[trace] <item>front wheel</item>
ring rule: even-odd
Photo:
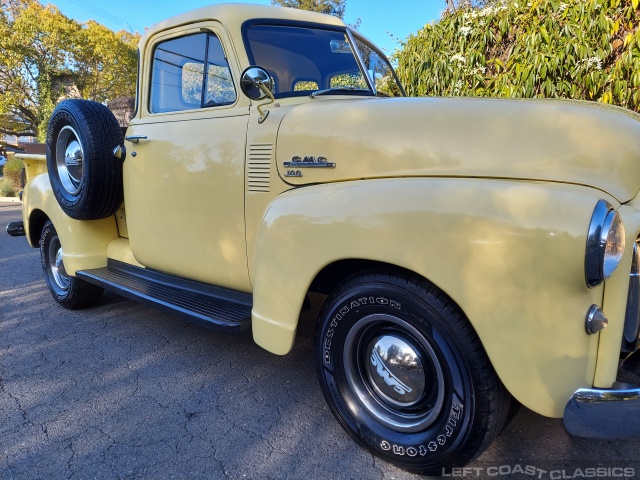
[[[316,335],[316,352],[320,384],[332,411],[342,426],[357,442],[377,456],[404,469],[421,474],[442,474],[442,469],[464,465],[481,453],[498,434],[507,420],[512,399],[497,377],[477,336],[462,312],[448,297],[427,281],[393,273],[383,274],[371,273],[351,278],[340,285],[324,306]]]
[[[102,288],[67,274],[64,266],[62,248],[56,229],[51,222],[47,220],[42,231],[39,244],[41,260],[46,283],[53,297],[62,307],[70,309],[79,309],[96,305],[100,300],[103,292]]]

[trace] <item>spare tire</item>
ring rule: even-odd
[[[47,137],[47,163],[49,179],[56,199],[65,213],[72,218],[79,220],[95,220],[109,217],[115,213],[123,201],[122,162],[113,156],[114,147],[123,143],[123,134],[113,113],[104,105],[89,100],[72,99],[64,101],[57,105],[49,122]]]

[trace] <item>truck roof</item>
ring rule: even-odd
[[[329,15],[292,8],[234,3],[225,3],[198,8],[167,19],[153,25],[146,30],[140,41],[140,48],[144,45],[150,36],[160,31],[200,21],[217,20],[226,26],[231,32],[240,30],[242,24],[248,20],[257,19],[268,19],[291,20],[304,22],[319,23],[340,26],[345,26],[344,22],[339,18]]]

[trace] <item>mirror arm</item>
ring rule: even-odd
[[[257,109],[260,114],[260,118],[258,119],[258,123],[261,124],[265,121],[269,114],[269,111],[264,111],[263,108],[275,102],[275,98],[271,92],[260,80],[257,84],[258,88],[269,97],[269,101],[261,105],[257,105]]]

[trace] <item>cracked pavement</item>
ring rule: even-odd
[[[232,336],[204,329],[110,293],[99,307],[71,312],[56,306],[47,289],[42,276],[38,250],[29,248],[24,238],[10,238],[3,227],[10,221],[20,219],[20,205],[0,203],[0,418],[0,479],[134,479],[138,478],[325,479],[379,479],[396,480],[419,478],[379,460],[357,446],[334,420],[318,386],[312,354],[314,310],[304,314],[294,350],[288,356],[274,356],[254,344],[250,334]],[[602,442],[569,437],[560,420],[544,418],[523,408],[501,437],[470,467],[477,468],[464,478],[486,478],[486,469],[493,466],[532,465],[545,470],[596,467],[633,467],[640,472],[636,458],[640,440]],[[493,478],[533,478],[528,475],[512,474]]]

